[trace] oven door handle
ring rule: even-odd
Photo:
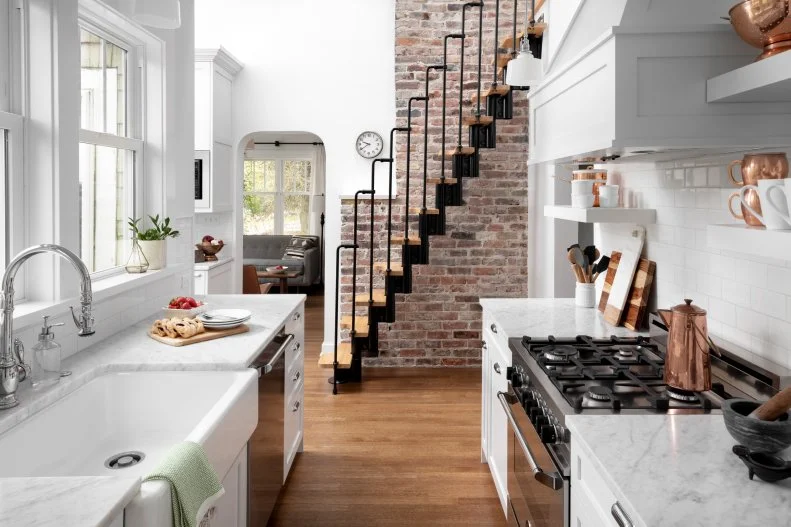
[[[540,483],[554,490],[558,490],[562,488],[564,484],[564,480],[560,474],[556,472],[546,473],[539,467],[537,462],[521,432],[517,424],[509,403],[507,398],[512,396],[504,392],[498,392],[497,396],[505,412],[513,432],[525,455],[531,468],[534,478]]]

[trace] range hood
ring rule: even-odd
[[[791,92],[770,101],[732,102],[707,102],[707,81],[752,63],[760,51],[743,42],[723,18],[736,0],[548,0],[544,15],[548,25],[544,38],[544,81],[528,93],[530,104],[530,164],[567,162],[588,157],[595,159],[646,155],[681,159],[702,154],[791,146]]]

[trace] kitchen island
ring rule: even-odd
[[[242,308],[252,311],[249,332],[185,347],[172,347],[153,340],[147,334],[155,316],[131,326],[62,362],[62,369],[73,373],[50,388],[40,391],[32,390],[29,382],[22,383],[18,392],[20,403],[18,407],[0,412],[0,434],[9,430],[102,375],[112,373],[156,371],[245,371],[250,363],[273,339],[284,324],[290,324],[298,342],[304,341],[303,324],[305,295],[215,295],[204,298],[210,308]],[[117,525],[118,516],[137,495],[141,485],[140,478],[123,475],[87,475],[59,477],[5,477],[0,467],[0,525],[18,527],[56,525],[94,526]],[[99,313],[96,331],[103,331]],[[159,460],[150,458],[151,466]]]
[[[721,415],[575,415],[567,418],[566,423],[572,434],[572,466],[576,466],[577,447],[583,460],[587,460],[636,527],[781,526],[791,523],[791,480],[774,483],[748,478],[748,469],[731,450],[735,442],[728,433]],[[604,517],[611,518],[612,503],[594,504]],[[779,455],[789,460],[790,450]],[[572,510],[576,502],[572,498]]]

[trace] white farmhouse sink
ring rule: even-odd
[[[182,441],[189,440],[202,444],[214,468],[222,479],[257,424],[257,375],[255,370],[230,372],[140,372],[107,374],[93,380],[69,394],[56,403],[21,423],[0,437],[0,451],[8,453],[0,466],[0,477],[105,476],[109,475],[144,476],[153,469],[170,447]],[[117,454],[131,451],[141,452],[146,456],[139,464],[120,469],[110,469],[105,466],[105,460]]]

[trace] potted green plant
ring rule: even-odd
[[[152,225],[149,229],[142,230],[139,225],[141,218],[129,218],[128,224],[134,236],[138,241],[143,253],[149,264],[149,270],[163,269],[166,265],[166,239],[179,236],[179,231],[173,230],[170,224],[170,218],[165,218],[160,221],[159,215],[153,216],[148,216]]]

